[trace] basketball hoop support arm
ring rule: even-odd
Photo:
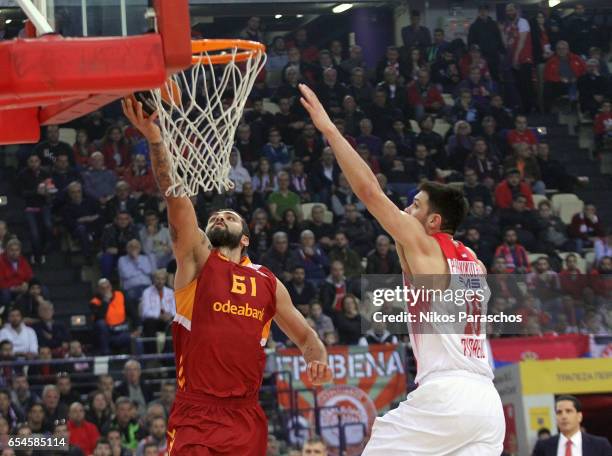
[[[54,31],[50,24],[32,2],[31,0],[17,0],[17,2],[28,18],[34,25],[37,31],[40,35],[47,34],[55,32]]]

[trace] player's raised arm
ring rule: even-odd
[[[322,342],[315,331],[310,327],[302,315],[293,304],[287,290],[283,284],[277,279],[276,300],[276,314],[274,319],[281,329],[296,345],[300,349],[307,364],[307,371],[310,381],[315,385],[320,385],[331,381],[333,377],[331,370],[327,364],[327,352]]]
[[[139,101],[135,106],[131,98],[127,98],[122,101],[124,113],[130,121],[144,136],[149,144],[153,173],[161,193],[167,201],[169,227],[172,240],[173,250],[180,268],[187,273],[187,282],[176,286],[186,285],[196,274],[185,270],[190,263],[202,265],[208,257],[211,248],[210,243],[205,234],[199,230],[196,214],[189,197],[175,197],[166,195],[167,190],[171,187],[172,183],[169,155],[163,140],[160,129],[156,124],[157,113],[147,117],[143,112],[142,105]]]
[[[329,142],[339,165],[357,197],[364,203],[368,210],[391,236],[405,248],[418,252],[425,253],[436,247],[420,222],[400,209],[384,194],[373,172],[333,124],[314,92],[304,84],[299,84],[302,95],[301,102],[310,115],[313,123]]]

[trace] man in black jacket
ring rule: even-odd
[[[488,5],[480,5],[477,19],[471,24],[468,34],[468,47],[476,43],[479,47],[488,64],[491,76],[494,80],[499,81],[499,66],[500,54],[505,50],[498,25],[489,15],[489,9]]]
[[[581,431],[581,424],[583,417],[581,405],[579,401],[576,397],[569,395],[563,395],[556,398],[555,407],[557,423],[560,433],[548,439],[538,441],[531,456],[556,456],[560,454],[573,456],[579,454],[586,456],[612,456],[612,447],[607,439],[591,435]]]

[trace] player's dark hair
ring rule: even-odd
[[[428,181],[419,185],[419,190],[427,193],[429,202],[429,212],[440,214],[442,221],[440,230],[453,235],[467,214],[468,210],[467,202],[461,189],[447,185]]]
[[[555,398],[555,407],[558,402],[563,401],[571,401],[573,404],[577,412],[581,412],[582,410],[581,402],[574,396],[572,395],[561,395]]]
[[[550,435],[551,433],[551,431],[547,428],[540,428],[537,433],[538,438],[540,438],[543,434],[547,434]]]

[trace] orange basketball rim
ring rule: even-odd
[[[200,63],[208,65],[226,64],[230,62],[243,62],[255,57],[259,54],[265,53],[266,47],[261,43],[247,40],[231,39],[203,39],[201,40],[192,40],[192,49],[193,55],[192,60],[192,64],[196,64]]]

